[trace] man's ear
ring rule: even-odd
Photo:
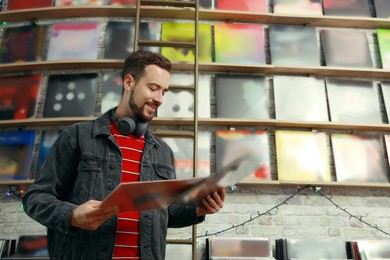
[[[129,74],[127,74],[124,79],[123,83],[125,91],[129,91],[134,87],[135,83],[135,81],[133,77]]]

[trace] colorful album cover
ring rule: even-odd
[[[358,31],[346,30],[335,30],[322,29],[320,32],[320,36],[323,49],[326,66],[354,67],[367,68],[375,68],[372,61],[368,42],[367,33]]]
[[[109,5],[121,5],[136,6],[137,2],[137,0],[109,0]]]
[[[134,6],[137,4],[137,0],[109,0],[109,5],[127,5]],[[202,8],[208,9],[212,9],[214,5],[214,1],[216,0],[198,0],[199,2],[199,6]],[[196,0],[180,0],[178,1],[185,2],[192,2]]]
[[[34,74],[32,75],[14,76],[4,77],[0,77],[0,120],[25,119],[33,117],[35,114],[36,105],[42,76],[39,74]]]
[[[258,131],[254,132],[247,130],[215,130],[216,154],[216,169],[217,171],[239,157],[245,154],[250,153],[263,164],[263,165],[249,176],[242,181],[244,182],[249,182],[257,180],[271,180],[270,161],[268,135],[268,131]]]
[[[237,64],[265,64],[264,34],[262,25],[256,24],[245,24],[223,23],[215,23],[214,26],[215,50],[215,61],[219,62]]]
[[[376,17],[381,18],[390,18],[390,1],[386,0],[373,0],[376,14]]]
[[[42,131],[39,145],[38,156],[36,165],[36,169],[34,177],[34,179],[37,179],[40,175],[42,167],[54,143],[57,139],[59,136],[61,131],[59,130],[46,130]]]
[[[215,78],[216,90],[217,118],[242,118],[265,119],[269,119],[269,113],[268,109],[269,105],[268,92],[268,87],[263,76],[253,75],[241,75],[221,74],[217,74]]]
[[[294,66],[320,66],[320,54],[317,42],[316,30],[314,27],[293,25],[292,26],[278,25],[269,25],[270,50],[271,60],[271,64],[277,65]]]
[[[378,45],[379,43],[380,55],[382,64],[382,68],[386,69],[390,69],[390,30],[388,29],[377,29]]]
[[[7,9],[8,10],[30,9],[37,8],[41,8],[53,6],[52,5],[53,0],[8,0]]]
[[[191,43],[195,42],[195,25],[188,23],[162,22],[162,41],[179,42],[187,42]],[[211,24],[199,24],[199,30],[198,61],[203,62],[212,62],[212,43]],[[161,53],[166,57],[172,61],[189,62],[194,62],[194,48],[182,48],[166,47],[162,47]]]
[[[280,120],[299,121],[329,121],[327,102],[324,80],[319,78],[294,76],[274,76],[273,81],[275,104],[276,119]]]
[[[109,109],[113,108],[119,104],[121,98],[123,87],[122,83],[121,72],[119,71],[112,71],[114,72],[105,73],[103,77],[102,98],[101,109],[101,113],[106,113]]]
[[[45,97],[43,112],[43,117],[90,117],[94,116],[97,91],[97,74],[93,73],[89,73],[87,74],[65,75],[50,75],[48,82],[47,91]]]
[[[187,117],[194,118],[194,90],[176,90],[171,88],[164,96],[163,103],[158,109],[157,114],[158,117],[166,117],[170,118],[174,117]],[[198,117],[203,118],[210,118],[210,98],[211,76],[207,75],[199,75],[198,80]],[[171,75],[171,81],[170,86],[174,86],[193,87],[194,81],[193,75],[183,74],[179,74],[175,73]]]
[[[24,180],[29,179],[30,174],[36,131],[16,131],[14,132],[0,132],[0,180]]]
[[[105,44],[104,59],[126,59],[130,53],[134,51],[134,44],[135,22],[126,22],[110,21],[107,25],[105,39]],[[139,39],[144,40],[150,40],[155,41],[159,40],[160,36],[161,24],[153,22],[141,22],[139,30]],[[139,50],[140,49],[154,52],[158,52],[159,48],[157,47],[140,46]]]
[[[55,0],[55,6],[64,6],[81,5],[102,5],[107,4],[108,0]]]
[[[385,82],[381,82],[381,87],[383,95],[384,102],[386,110],[387,118],[388,118],[388,122],[390,122],[390,81],[383,81]]]
[[[322,16],[323,14],[322,5],[321,0],[273,0],[273,13],[278,14],[299,15],[303,15],[308,16],[306,15],[315,16]]]
[[[327,139],[327,134],[320,132],[297,131],[281,130],[276,130],[275,133],[278,180],[283,181],[331,181],[329,154]]]
[[[49,44],[47,60],[62,60],[77,59],[92,60],[97,59],[99,38],[99,22],[58,22],[52,24],[52,32]]]
[[[331,136],[334,159],[335,162],[336,176],[338,182],[365,182],[384,183],[388,183],[388,176],[385,164],[384,155],[381,139],[379,136],[344,134],[332,134]]]
[[[332,79],[328,78],[326,81],[329,104],[330,118],[332,122],[352,123],[375,124],[381,124],[382,121],[377,91],[372,81],[342,79]]]
[[[329,0],[322,0],[323,2],[324,13],[325,15],[334,16],[348,16],[367,17],[371,17],[371,13],[369,4],[369,0],[355,0],[351,1]]]
[[[176,175],[177,179],[186,179],[193,178],[193,138],[166,137],[160,138],[169,145],[172,150],[174,154]],[[206,177],[210,176],[210,151],[211,135],[209,132],[201,131],[198,134],[198,156],[197,173],[197,177]]]
[[[47,30],[47,26],[35,25],[25,25],[27,26],[13,27],[8,27],[4,29],[3,37],[1,37],[0,54],[0,63],[27,62],[38,61],[42,60],[42,55],[45,39],[45,35]]]
[[[239,0],[241,1],[233,0],[216,0],[216,9],[223,10],[233,10],[240,11],[259,12],[263,12],[263,13],[267,12],[266,0]]]

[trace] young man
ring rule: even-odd
[[[223,190],[211,194],[197,207],[193,205],[180,206],[176,205],[163,209],[138,212],[129,212],[118,214],[117,208],[100,208],[101,201],[121,182],[161,180],[176,178],[174,168],[174,160],[172,150],[148,129],[147,122],[153,119],[153,115],[163,101],[163,96],[168,90],[172,66],[169,60],[159,54],[145,51],[133,52],[125,61],[122,73],[123,91],[119,105],[93,121],[79,123],[64,129],[50,152],[40,175],[26,193],[23,199],[24,209],[28,215],[48,228],[48,245],[51,259],[164,259],[167,227],[182,227],[202,222],[205,215],[217,212],[223,205],[225,194]]]

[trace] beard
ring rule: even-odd
[[[136,121],[141,122],[147,122],[153,119],[153,114],[151,118],[146,118],[143,113],[143,108],[145,105],[145,103],[140,107],[137,106],[134,100],[134,90],[132,90],[130,94],[129,102],[128,103],[131,110]]]

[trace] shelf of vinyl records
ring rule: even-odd
[[[340,27],[374,29],[379,28],[390,28],[390,19],[377,18],[329,16],[311,16],[291,15],[237,11],[213,10],[200,9],[199,14],[199,20],[217,21],[255,23],[272,24],[283,24],[330,27]],[[0,13],[0,21],[5,22],[34,21],[40,20],[64,18],[105,17],[120,17],[131,18],[136,16],[136,7],[116,6],[69,6],[67,7],[52,7],[20,10],[12,11],[4,11]],[[144,6],[141,9],[145,18],[150,18],[193,19],[194,15],[194,9],[189,8],[171,7],[158,7]]]
[[[356,68],[334,67],[325,66],[313,67],[297,67],[268,65],[249,65],[233,64],[213,62],[199,62],[199,71],[204,72],[217,72],[252,73],[270,75],[291,75],[306,76],[329,77],[369,78],[378,80],[383,79],[390,79],[390,70],[378,68],[374,69],[370,68]],[[113,59],[100,59],[96,60],[67,60],[47,61],[25,62],[18,62],[14,63],[0,64],[0,74],[5,73],[42,71],[65,70],[94,69],[121,69],[123,64],[123,60]],[[174,62],[173,69],[179,71],[188,71],[193,69],[194,64],[185,62]]]

